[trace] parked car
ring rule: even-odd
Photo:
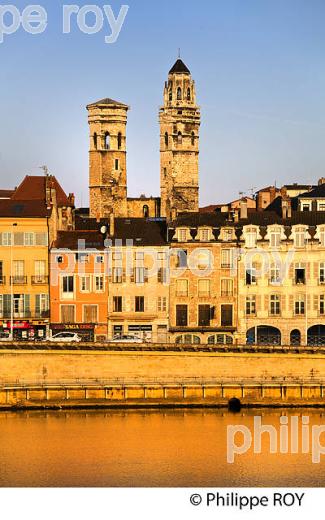
[[[11,334],[7,331],[4,331],[0,332],[0,341],[11,341],[12,339],[12,338]]]
[[[81,341],[81,337],[76,333],[68,332],[60,332],[48,338],[48,341],[53,342],[79,342]]]
[[[139,343],[137,344],[143,343],[143,340],[140,338],[136,336],[130,335],[116,335],[118,336],[114,336],[112,340],[109,340],[109,342],[116,343]]]

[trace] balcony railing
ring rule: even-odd
[[[17,275],[10,277],[10,283],[14,285],[26,285],[27,283],[27,276]]]
[[[36,276],[32,276],[32,284],[35,285],[43,285],[48,283],[48,281],[49,277],[46,275],[38,275]]]

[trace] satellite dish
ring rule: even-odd
[[[104,235],[106,234],[108,229],[106,225],[102,225],[100,229],[100,233]]]

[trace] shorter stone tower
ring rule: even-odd
[[[164,104],[160,111],[159,117],[160,125],[161,189],[161,215],[170,220],[179,212],[198,212],[199,208],[199,144],[200,110],[196,103],[195,84],[188,69],[181,59],[178,59],[175,64],[169,72],[168,80],[165,84],[164,95]]]
[[[126,131],[128,106],[119,102],[106,98],[91,104],[87,106],[90,131],[89,169],[90,191],[90,217],[97,218],[108,218],[112,212],[117,217],[124,217],[127,213],[127,180],[126,157]]]

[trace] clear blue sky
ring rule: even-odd
[[[71,35],[62,35],[62,1],[37,0],[48,11],[48,29],[41,35],[27,35],[22,29],[6,38],[0,46],[1,109],[0,152],[1,188],[14,187],[25,174],[39,174],[38,165],[47,164],[66,190],[75,192],[79,204],[88,205],[88,132],[86,104],[104,97],[111,97],[131,105],[128,128],[128,180],[130,197],[142,193],[157,195],[159,191],[159,142],[158,109],[162,101],[163,85],[169,69],[177,58],[177,49],[181,46],[183,59],[190,69],[197,84],[197,93],[202,112],[200,173],[201,205],[237,198],[238,192],[275,183],[312,182],[325,174],[325,0],[319,0],[139,0],[123,0],[130,8],[116,44],[104,44],[104,36],[110,33],[107,25],[98,35],[84,35],[73,22]],[[117,14],[122,2],[107,0],[96,5],[111,4]],[[22,9],[28,2],[16,0],[13,4]]]

